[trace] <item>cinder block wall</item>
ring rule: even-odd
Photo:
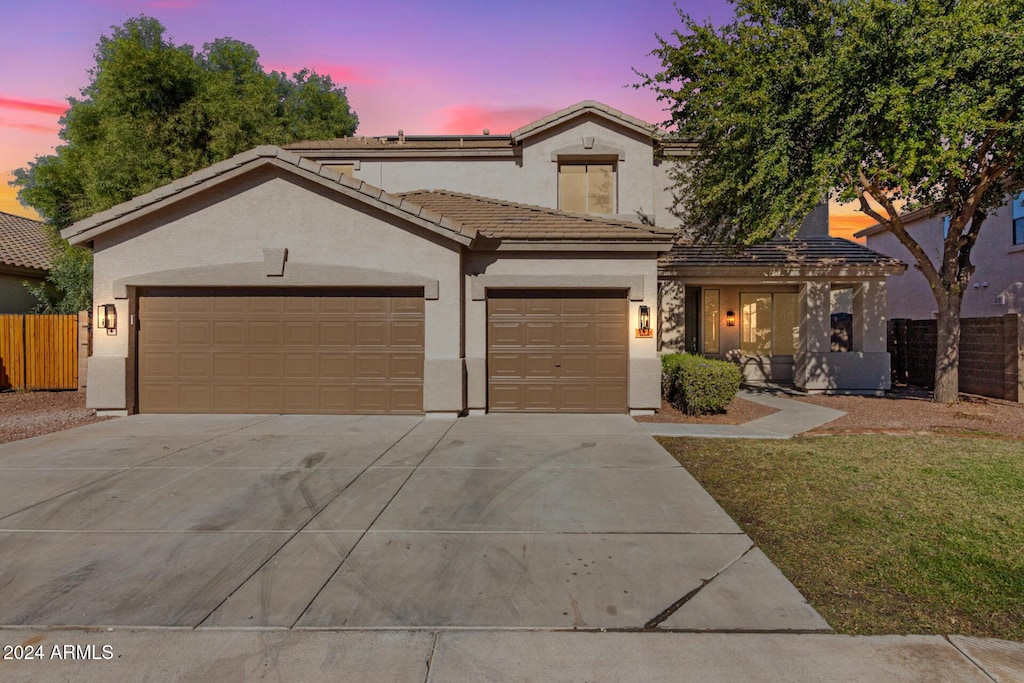
[[[1024,403],[1024,322],[1019,314],[1008,314],[1003,316],[983,318],[965,318],[961,320],[959,387],[962,392]],[[935,320],[916,320],[896,319],[888,322],[888,346],[893,358],[894,381],[928,388],[933,388],[937,337],[937,325]]]

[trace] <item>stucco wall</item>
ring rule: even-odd
[[[94,240],[94,302],[118,304],[119,325],[118,335],[96,334],[90,370],[89,406],[109,410],[130,408],[133,362],[129,355],[129,299],[123,298],[123,284],[147,283],[146,275],[161,271],[264,262],[264,249],[288,249],[285,278],[264,277],[266,286],[323,286],[333,284],[313,276],[326,271],[310,264],[407,274],[437,282],[437,298],[427,297],[425,316],[425,372],[424,401],[427,412],[457,412],[463,410],[461,346],[459,336],[461,300],[460,255],[458,246],[438,236],[343,197],[312,182],[299,179],[268,167],[212,189]],[[232,282],[231,277],[245,268],[222,268],[218,286],[251,285],[251,280]],[[308,282],[290,275],[306,273]],[[350,286],[358,282],[334,282],[339,286]],[[210,284],[184,281],[178,285]],[[117,367],[126,368],[119,379]]]
[[[657,275],[655,254],[624,255],[615,258],[569,252],[523,254],[507,253],[498,258],[493,254],[469,253],[466,257],[465,307],[466,311],[466,356],[469,410],[483,410],[486,404],[487,377],[486,372],[486,288],[491,287],[502,289],[515,288],[566,288],[585,289],[600,288],[631,289],[633,299],[628,302],[630,330],[637,326],[638,306],[647,304],[653,312],[657,310]],[[660,405],[660,362],[654,338],[637,338],[630,333],[629,354],[629,409],[636,411],[657,409]]]
[[[6,273],[0,273],[0,314],[18,314],[30,312],[38,302],[24,286],[23,282],[28,281],[35,285],[39,284],[42,280],[26,276]]]
[[[962,317],[985,317],[1024,312],[1024,245],[1012,245],[1012,208],[1007,205],[990,215],[982,227],[977,244],[972,251],[971,260],[976,269],[964,297],[961,313]],[[932,319],[937,308],[933,294],[925,278],[914,265],[916,261],[892,233],[884,232],[867,237],[867,247],[900,259],[910,265],[905,274],[888,277],[888,310],[890,318]],[[941,258],[943,237],[943,217],[938,216],[915,221],[908,226],[909,232],[922,246],[935,264]],[[997,295],[1003,295],[1005,303],[1001,305],[993,302]]]

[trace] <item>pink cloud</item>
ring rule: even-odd
[[[4,108],[25,111],[55,115],[62,115],[67,111],[68,107],[67,103],[62,103],[50,100],[43,100],[31,101],[0,97],[0,108]]]
[[[44,133],[50,135],[56,135],[59,131],[59,126],[55,123],[50,125],[46,125],[0,119],[0,127],[7,128],[17,129],[35,133]]]
[[[467,133],[478,134],[486,128],[497,134],[507,133],[533,121],[537,120],[557,110],[556,107],[501,108],[467,104],[443,107],[434,113],[441,120],[439,133],[448,134]]]
[[[264,65],[266,69],[292,74],[303,68],[310,69],[321,75],[329,75],[336,84],[343,86],[354,84],[374,85],[379,82],[375,77],[368,74],[366,67],[340,64],[334,64],[322,62],[312,62],[300,67],[287,65],[271,64]]]

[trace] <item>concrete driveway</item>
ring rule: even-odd
[[[828,631],[826,623],[705,492],[646,432],[627,416],[490,415],[453,421],[401,417],[257,416],[146,416],[130,417],[0,446],[0,625],[342,628],[475,627],[761,631]]]

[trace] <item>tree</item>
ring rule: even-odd
[[[274,71],[265,73],[254,46],[229,38],[216,39],[197,53],[191,45],[175,45],[159,20],[142,15],[112,28],[112,35],[101,37],[94,52],[95,62],[80,98],[68,97],[69,109],[61,120],[61,144],[54,155],[40,157],[15,173],[13,185],[19,188],[19,201],[39,211],[55,234],[68,225],[259,144],[281,144],[304,139],[325,139],[353,134],[359,121],[348,105],[345,88],[336,86],[330,77],[303,69],[291,76]],[[91,261],[87,251],[71,247],[57,237],[59,252],[49,279],[51,287],[32,290],[41,301],[40,310],[63,310],[71,306],[91,306]]]
[[[639,87],[651,87],[666,104],[678,135],[696,141],[694,156],[675,171],[677,215],[703,237],[747,244],[767,239],[781,231],[792,234],[813,206],[829,195],[854,202],[909,250],[934,293],[938,310],[938,342],[934,399],[945,403],[957,401],[961,301],[973,271],[970,255],[988,215],[1020,186],[1024,131],[1020,108],[1024,102],[1024,1],[1014,0],[738,0],[734,19],[720,27],[699,24],[680,10],[682,26],[654,50],[664,69],[653,75],[640,74]],[[952,218],[941,256],[934,262],[904,226],[901,215],[920,206]]]

